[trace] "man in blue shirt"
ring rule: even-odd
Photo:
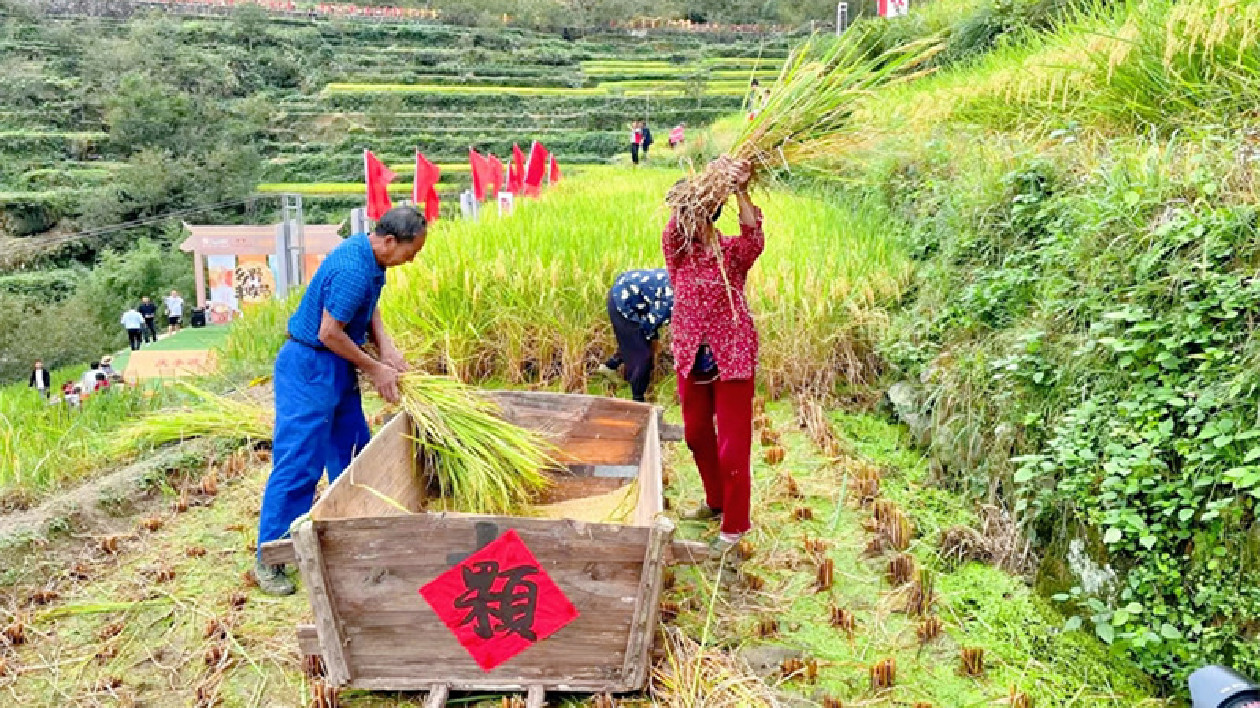
[[[598,369],[597,373],[612,378],[616,378],[616,371],[624,362],[625,368],[624,377],[630,383],[633,400],[643,402],[651,380],[655,351],[659,338],[660,329],[670,321],[674,299],[668,272],[662,269],[628,271],[619,275],[608,295],[607,308],[619,348],[615,355]]]
[[[331,484],[371,437],[362,409],[356,371],[363,371],[386,402],[398,402],[398,375],[409,367],[384,329],[377,303],[386,280],[385,269],[410,262],[424,246],[427,223],[414,207],[402,206],[391,209],[380,218],[372,234],[355,234],[336,247],[319,266],[288,325],[288,339],[276,359],[274,376],[276,416],[273,446],[273,468],[264,492],[257,545],[284,537],[293,521],[310,510],[318,481],[326,469]],[[261,551],[254,572],[262,591],[275,595],[292,594],[296,589],[282,567],[262,564]],[[380,356],[374,359],[362,347],[371,338]]]

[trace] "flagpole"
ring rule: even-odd
[[[363,151],[363,161],[365,181],[365,217],[366,215],[366,208],[368,207],[370,200],[370,193],[371,187],[369,171],[368,156],[369,150],[365,148]]]

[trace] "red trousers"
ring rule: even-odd
[[[752,379],[724,381],[716,380],[706,384],[695,383],[688,377],[679,376],[679,387],[686,443],[692,452],[703,483],[708,508],[723,511],[721,532],[729,534],[743,533],[750,530],[752,414],[754,383]]]

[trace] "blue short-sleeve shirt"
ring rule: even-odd
[[[302,343],[315,347],[321,347],[318,334],[323,311],[327,310],[336,320],[345,323],[345,333],[357,344],[364,345],[372,316],[385,283],[385,269],[377,263],[367,235],[360,233],[351,236],[331,251],[320,265],[311,279],[299,305],[287,324],[289,336]]]

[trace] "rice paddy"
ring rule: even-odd
[[[527,96],[582,97],[622,95],[632,97],[685,95],[690,87],[686,80],[633,80],[604,82],[592,87],[570,87],[416,83],[412,84],[368,83],[347,83],[335,82],[327,84],[323,90],[323,94],[329,96],[352,94],[374,94],[378,93],[483,96]],[[726,96],[739,96],[748,92],[748,80],[727,80],[708,81],[703,84],[702,91],[705,95]]]
[[[604,303],[615,276],[622,270],[663,266],[659,235],[668,216],[661,203],[666,190],[680,175],[675,171],[592,168],[587,174],[552,187],[544,199],[522,201],[516,213],[503,219],[487,211],[481,222],[439,221],[418,261],[393,272],[382,298],[382,313],[401,346],[425,368],[471,380],[499,379],[514,383],[555,382],[568,390],[583,390],[590,368],[614,349]],[[762,335],[761,380],[774,391],[869,381],[877,372],[870,349],[885,318],[882,308],[895,303],[910,274],[909,262],[891,234],[886,215],[873,205],[830,201],[810,195],[774,191],[756,197],[765,210],[766,251],[750,276],[750,301]],[[734,213],[728,213],[718,227],[734,231]],[[233,338],[251,336],[247,322]]]

